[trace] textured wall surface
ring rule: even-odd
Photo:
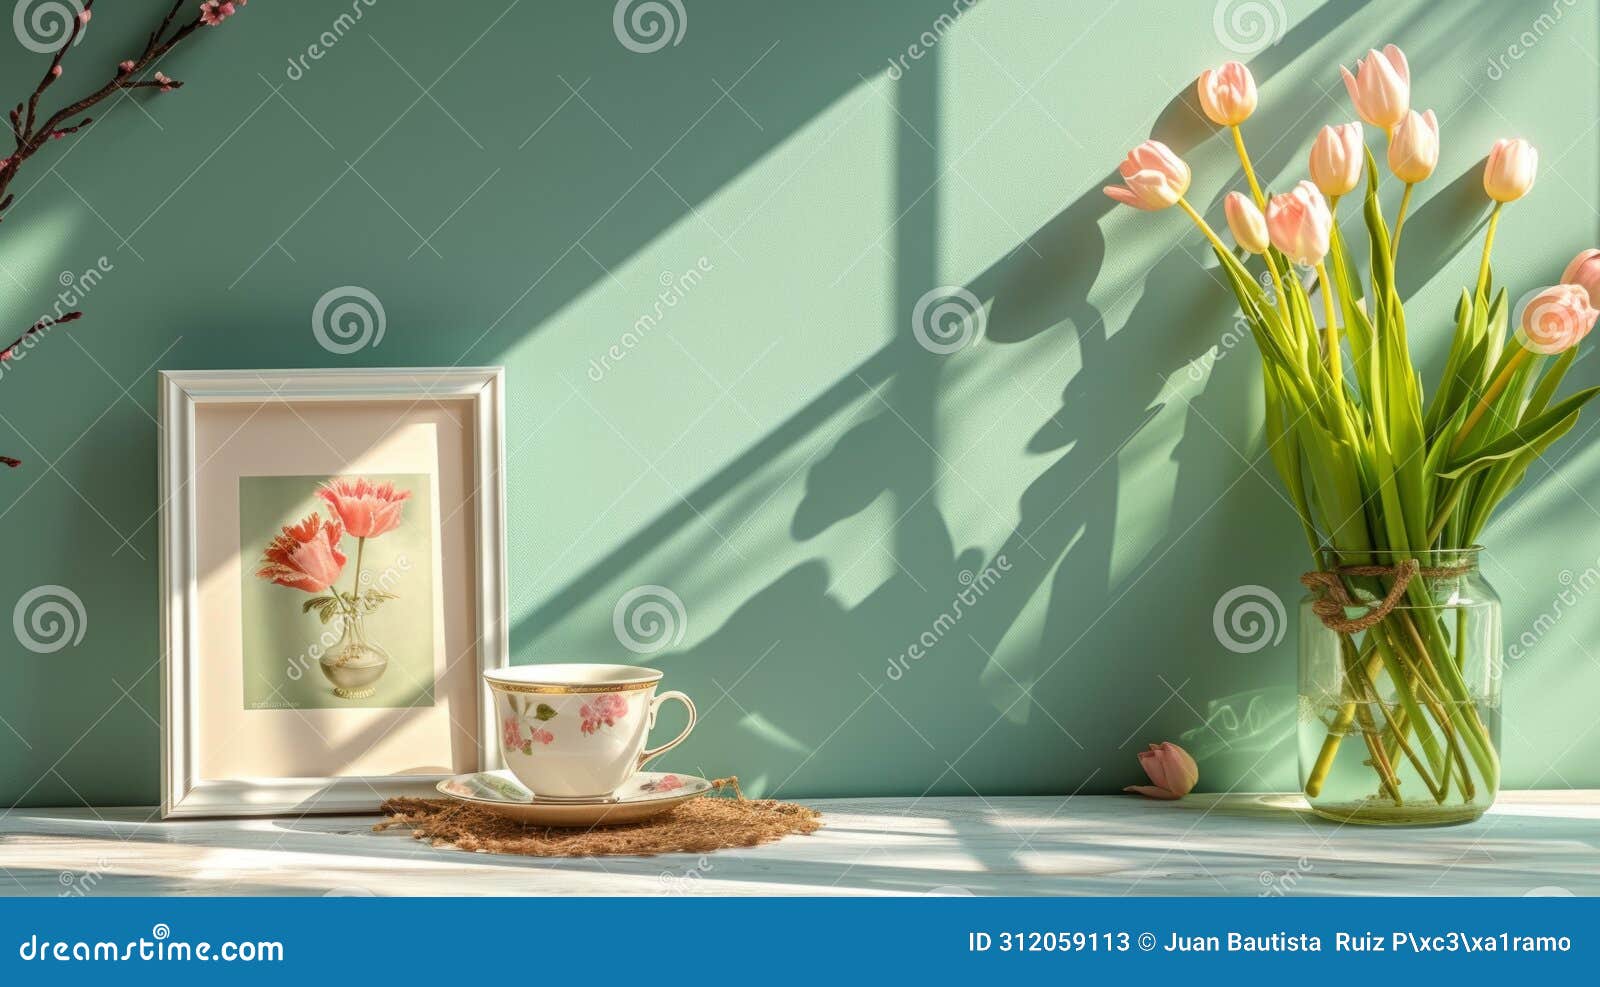
[[[1229,56],[1247,59],[1262,87],[1262,108],[1246,129],[1265,179],[1280,189],[1300,177],[1315,128],[1353,117],[1336,68],[1388,40],[1410,53],[1417,105],[1437,109],[1445,138],[1439,174],[1419,189],[1400,264],[1414,341],[1436,368],[1459,286],[1472,278],[1485,209],[1477,172],[1493,138],[1520,134],[1544,150],[1538,188],[1501,223],[1497,273],[1518,292],[1550,281],[1597,233],[1597,15],[1592,5],[1552,3],[918,0],[792,4],[686,0],[666,43],[617,29],[610,0],[544,0],[485,5],[356,0],[355,4],[255,3],[164,66],[188,88],[118,101],[89,131],[29,161],[0,232],[0,323],[21,331],[73,280],[89,313],[0,374],[0,450],[27,462],[0,477],[0,617],[38,586],[66,586],[82,603],[83,639],[46,654],[0,633],[0,805],[154,802],[159,781],[155,371],[176,368],[504,364],[508,369],[511,616],[514,660],[644,660],[700,701],[702,725],[667,764],[787,795],[1110,791],[1136,779],[1132,751],[1147,740],[1180,739],[1199,755],[1208,789],[1294,786],[1294,604],[1305,548],[1262,449],[1258,359],[1232,326],[1233,304],[1182,216],[1116,209],[1099,191],[1128,147],[1153,133],[1184,153],[1196,171],[1192,199],[1215,220],[1236,176],[1229,145],[1191,109],[1191,79]],[[1600,558],[1600,461],[1591,418],[1549,455],[1489,534],[1488,573],[1508,600],[1506,780],[1512,786],[1600,785],[1592,698],[1600,688],[1600,602],[1573,589]],[[59,89],[96,85],[158,17],[154,0],[99,10]],[[1290,611],[1254,653],[1227,648],[1212,628],[1216,602],[1238,585],[1266,586]],[[312,326],[318,300],[348,285],[369,291],[384,311],[382,340],[326,349]],[[970,342],[916,331],[958,287],[982,307]],[[664,638],[642,623],[631,651],[615,629],[618,601],[666,599]],[[21,94],[46,60],[1,36],[3,91]],[[1572,384],[1596,383],[1596,363],[1582,361]],[[894,664],[926,635],[926,656]]]

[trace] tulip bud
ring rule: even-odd
[[[1228,61],[1218,68],[1203,71],[1197,81],[1197,94],[1203,110],[1209,119],[1221,126],[1234,126],[1246,120],[1256,109],[1258,98],[1256,83],[1248,68],[1238,61]]]
[[[1158,745],[1152,744],[1147,751],[1138,752],[1139,761],[1151,781],[1151,785],[1127,786],[1124,791],[1140,794],[1153,798],[1165,800],[1179,799],[1190,792],[1198,780],[1198,768],[1192,757],[1182,748],[1169,742],[1164,742]]]
[[[1497,202],[1510,202],[1520,198],[1529,191],[1535,180],[1538,161],[1538,152],[1530,143],[1521,139],[1500,139],[1493,145],[1485,166],[1483,181],[1486,193]]]
[[[1332,226],[1332,216],[1325,199],[1315,185],[1308,181],[1300,181],[1290,193],[1273,196],[1269,202],[1266,218],[1271,243],[1298,265],[1312,266],[1321,262],[1329,249]]]
[[[1107,186],[1103,191],[1116,201],[1144,210],[1158,210],[1172,206],[1188,189],[1191,175],[1188,165],[1164,144],[1154,140],[1147,140],[1131,151],[1119,168],[1125,187]]]
[[[1436,117],[1432,109],[1420,114],[1410,110],[1395,128],[1388,150],[1388,161],[1393,174],[1407,184],[1413,184],[1426,180],[1436,168],[1439,156],[1439,129]]]
[[[1341,73],[1347,89],[1361,119],[1387,132],[1400,122],[1410,108],[1410,79],[1407,61],[1402,51],[1392,44],[1386,46],[1382,53],[1371,49],[1365,58],[1358,60],[1356,75],[1341,65]]]
[[[1568,265],[1561,278],[1561,283],[1580,286],[1587,291],[1592,307],[1600,308],[1600,249],[1589,248],[1576,256]]]
[[[1231,192],[1225,199],[1224,205],[1228,225],[1237,244],[1251,254],[1263,254],[1270,244],[1265,218],[1252,201],[1239,192]]]
[[[1310,149],[1309,170],[1313,181],[1325,196],[1341,196],[1353,190],[1359,182],[1364,162],[1363,128],[1358,121],[1336,126],[1323,126]]]
[[[1549,355],[1563,352],[1581,341],[1593,327],[1600,312],[1593,307],[1587,290],[1580,285],[1563,283],[1542,290],[1532,298],[1524,309],[1516,337],[1523,347],[1535,353]]]

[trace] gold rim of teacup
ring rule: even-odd
[[[554,695],[593,694],[646,690],[659,684],[659,680],[642,682],[607,683],[578,685],[563,685],[511,682],[496,680],[491,678],[486,680],[492,689],[499,692]]]

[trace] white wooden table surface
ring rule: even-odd
[[[14,809],[0,817],[0,893],[43,895],[287,894],[428,895],[892,894],[1117,895],[1407,894],[1448,895],[1600,894],[1600,791],[1507,793],[1483,821],[1455,827],[1399,830],[1341,826],[1311,817],[1295,796],[1193,796],[1174,804],[1123,797],[1040,797],[818,800],[809,803],[824,812],[824,830],[762,847],[696,855],[556,860],[474,854],[427,846],[400,829],[374,834],[371,816],[160,822],[152,809]]]

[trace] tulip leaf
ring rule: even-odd
[[[319,608],[324,607],[333,602],[333,598],[328,596],[316,596],[308,599],[302,603],[302,614],[307,614],[314,608]]]
[[[1464,478],[1503,461],[1515,458],[1531,448],[1542,450],[1572,427],[1583,405],[1600,393],[1600,387],[1591,387],[1563,400],[1551,408],[1516,426],[1500,437],[1473,451],[1471,459],[1439,474],[1441,478],[1454,480]]]

